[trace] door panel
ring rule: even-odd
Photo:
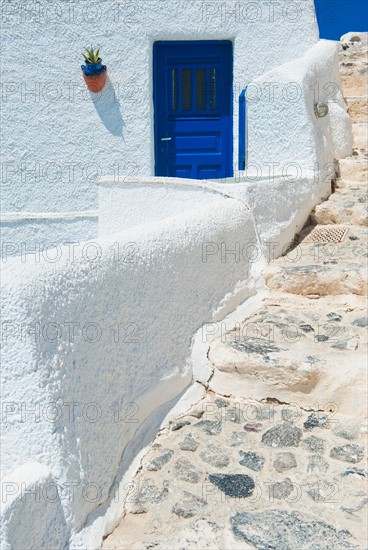
[[[198,179],[231,177],[233,173],[232,163],[233,155],[232,100],[232,43],[228,41],[185,41],[183,42],[155,42],[154,47],[154,98],[155,120],[155,175],[180,177]]]

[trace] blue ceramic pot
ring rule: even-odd
[[[101,62],[96,63],[92,64],[86,62],[84,66],[83,64],[81,67],[84,73],[85,74],[90,76],[97,75],[106,70],[106,66],[103,66]]]

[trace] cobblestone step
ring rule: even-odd
[[[292,405],[264,404],[246,400],[229,399],[209,392],[206,397],[185,415],[160,432],[143,460],[128,497],[124,521],[103,543],[103,550],[179,549],[218,550],[274,548],[302,549],[363,548],[365,543],[364,520],[364,491],[367,475],[364,462],[364,425],[355,418],[341,415],[331,402],[324,410],[305,411],[296,403]]]
[[[364,97],[344,97],[347,104],[348,110],[349,115],[352,121],[356,123],[366,123],[368,119],[368,96]]]
[[[322,242],[311,243],[303,241],[295,247],[286,255],[270,263],[264,273],[267,285],[270,290],[280,291],[305,296],[322,296],[346,294],[367,295],[367,239],[368,233],[367,229],[354,226],[350,226],[344,241],[340,243]],[[312,228],[312,227],[305,229],[305,237]]]
[[[368,140],[368,129],[367,124],[359,123],[355,123],[352,125],[353,133],[354,147],[363,152],[367,152]]]
[[[346,180],[353,181],[367,185],[368,181],[368,160],[361,157],[357,158],[350,157],[339,161],[340,171],[342,180]]]
[[[338,188],[334,194],[326,201],[317,206],[311,216],[313,223],[318,224],[347,224],[368,226],[368,192],[366,186],[352,184],[342,188]]]
[[[367,75],[365,72],[360,74],[343,75],[341,78],[342,80],[342,88],[343,96],[346,97],[354,96],[357,97],[364,97],[368,95],[368,90]]]

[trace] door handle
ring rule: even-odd
[[[167,137],[165,138],[161,138],[161,141],[170,141],[173,139],[171,137]]]

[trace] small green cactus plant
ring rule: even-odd
[[[94,64],[98,63],[102,61],[99,55],[100,50],[99,49],[95,52],[93,48],[87,49],[86,47],[85,50],[87,53],[87,55],[86,56],[83,52],[82,54],[88,64]]]

